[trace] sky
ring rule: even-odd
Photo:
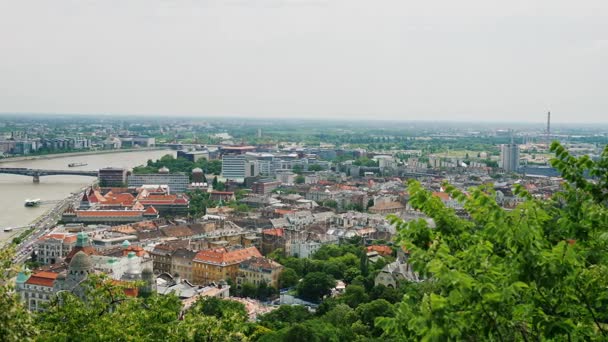
[[[608,122],[608,1],[604,0],[368,0],[39,0],[0,0],[0,113],[47,113],[208,116],[421,120],[542,122],[550,109],[554,123]]]

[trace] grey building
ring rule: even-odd
[[[183,173],[160,173],[158,174],[132,174],[127,177],[127,182],[129,187],[140,187],[144,185],[168,185],[170,193],[182,193],[186,192],[189,184],[189,178],[187,174]]]
[[[519,145],[512,143],[510,144],[505,144],[501,145],[501,152],[500,156],[501,164],[501,168],[506,172],[517,172],[519,168],[520,154],[519,149]]]
[[[248,159],[245,155],[239,154],[227,154],[222,157],[222,176],[227,179],[232,180],[243,181],[247,177],[252,177],[256,176],[260,174],[259,165],[257,160],[252,160]]]

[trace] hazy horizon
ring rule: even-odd
[[[583,123],[608,123],[608,97],[604,88],[608,80],[608,2],[593,0],[578,2],[552,0],[499,2],[479,0],[422,2],[407,0],[222,0],[176,0],[40,1],[0,2],[0,113],[33,113],[42,114],[151,116],[318,119],[511,123],[543,123],[550,109],[553,124]]]

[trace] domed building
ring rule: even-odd
[[[56,278],[54,286],[55,292],[62,291],[69,291],[80,296],[84,295],[84,294],[80,285],[87,279],[89,275],[94,273],[94,269],[93,264],[89,255],[82,251],[78,251],[71,259],[67,270]]]
[[[87,255],[93,255],[98,254],[96,249],[92,246],[89,240],[89,236],[84,232],[80,231],[77,235],[77,239],[75,247],[66,255],[65,261],[67,264],[71,264],[71,260],[77,253],[82,252]]]

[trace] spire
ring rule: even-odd
[[[77,234],[77,240],[76,247],[84,247],[89,245],[88,240],[88,235],[82,231]]]

